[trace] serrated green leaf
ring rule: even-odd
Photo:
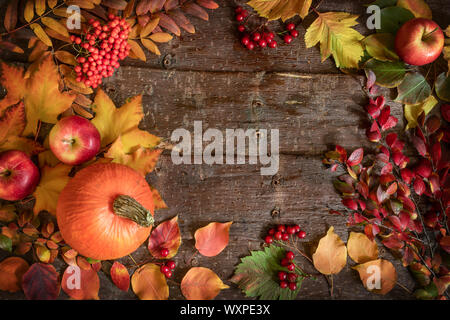
[[[372,70],[376,76],[376,84],[377,84],[383,87],[392,88],[397,87],[404,79],[408,70],[404,62],[399,61],[395,62],[381,61],[374,59],[370,59],[364,66],[367,75],[368,70]]]
[[[12,252],[12,240],[6,236],[2,234],[0,234],[0,249],[10,252]]]
[[[299,269],[295,269],[298,275],[297,282],[297,290],[292,291],[287,288],[285,289],[280,288],[277,273],[280,271],[286,271],[286,268],[280,265],[280,261],[285,257],[286,249],[272,245],[260,251],[251,251],[250,255],[241,259],[241,263],[236,267],[234,277],[230,280],[234,283],[244,292],[247,297],[258,297],[262,300],[293,300],[299,292],[304,276]]]
[[[377,33],[390,33],[395,35],[401,26],[406,22],[412,19],[414,19],[414,15],[409,10],[399,7],[391,6],[393,7],[387,7],[382,9],[380,13],[380,20],[381,28],[377,29]]]
[[[424,76],[417,72],[415,73],[408,73],[405,77],[403,81],[398,87],[398,95],[395,101],[404,103],[405,104],[416,104],[424,102],[431,94],[431,88]]]
[[[435,84],[435,88],[437,96],[442,100],[449,102],[450,102],[450,76],[448,76],[444,73],[441,73],[437,78]]]

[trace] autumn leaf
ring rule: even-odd
[[[183,296],[185,296],[187,300],[212,300],[219,294],[222,289],[228,289],[230,286],[225,285],[219,277],[211,270],[207,268],[201,267],[192,267],[186,274],[183,278],[180,286]]]
[[[250,0],[247,4],[257,11],[260,16],[268,19],[269,20],[276,20],[281,18],[283,22],[295,16],[295,15],[299,15],[302,19],[308,14],[310,6],[311,6],[312,0],[292,0],[288,1],[282,0]]]
[[[297,275],[297,289],[293,291],[280,288],[279,282],[277,277],[278,271],[286,271],[287,269],[281,266],[280,262],[286,255],[286,249],[272,245],[263,250],[251,251],[250,255],[241,259],[241,263],[236,267],[235,272],[230,281],[234,283],[242,290],[247,297],[258,297],[262,300],[293,300],[299,292],[305,275],[296,268],[295,272]]]
[[[360,278],[364,286],[367,290],[375,293],[384,295],[391,291],[396,284],[397,280],[397,274],[395,268],[392,263],[386,260],[382,259],[377,259],[379,260],[370,261],[363,264],[360,264],[352,268],[359,272]],[[375,282],[377,277],[374,277],[374,272],[379,273],[380,277],[380,284]]]
[[[5,291],[12,292],[16,292],[21,290],[22,276],[28,271],[29,265],[25,260],[19,257],[9,257],[0,262],[0,290]]]
[[[148,249],[154,258],[162,259],[164,258],[169,259],[176,255],[181,244],[181,237],[179,228],[178,223],[178,216],[175,217],[158,225],[152,232],[148,240]],[[169,249],[169,253],[165,258],[161,254],[161,249]]]
[[[414,14],[415,18],[419,18],[432,19],[432,12],[429,6],[428,6],[424,0],[398,0],[397,5],[398,6],[404,8],[408,10]]]
[[[327,59],[330,55],[333,55],[337,67],[342,68],[358,68],[359,61],[364,54],[364,49],[361,41],[364,37],[357,31],[351,28],[357,24],[356,20],[358,16],[343,12],[318,13],[318,18],[313,22],[307,30],[305,36],[305,42],[308,49],[320,42],[320,47],[322,62]]]
[[[169,296],[169,288],[167,284],[165,276],[161,273],[160,268],[158,265],[152,263],[148,263],[136,270],[132,276],[131,283],[133,292],[142,300],[167,300]]]
[[[63,291],[73,299],[78,300],[99,300],[98,294],[100,286],[100,281],[97,272],[93,270],[90,264],[88,269],[80,268],[81,267],[68,266],[65,271],[62,277],[61,284]]]
[[[59,294],[60,290],[60,286],[58,280],[59,275],[55,269],[53,265],[41,263],[34,263],[22,277],[22,287],[24,292],[27,299],[32,300],[53,300],[57,298]]]
[[[402,82],[398,87],[398,94],[395,101],[404,103],[405,104],[414,104],[423,103],[430,96],[431,92],[431,88],[427,81],[423,75],[417,72],[413,73],[408,73]]]
[[[157,190],[152,187],[150,187],[153,195],[153,199],[155,206],[155,210],[168,208],[168,207],[162,198],[160,194]],[[0,222],[1,220],[1,215],[0,216]],[[0,212],[1,213],[1,209]]]
[[[362,41],[368,54],[374,58],[380,61],[398,61],[399,58],[395,51],[395,38],[393,34],[387,33],[376,33],[368,36]]]
[[[327,235],[320,239],[317,249],[312,257],[314,265],[317,270],[323,274],[327,275],[336,274],[340,272],[345,266],[347,262],[347,249],[344,243],[334,231],[334,227],[330,227],[327,233]]]
[[[349,238],[347,242],[347,247],[348,253],[351,259],[357,263],[364,263],[378,258],[378,249],[377,245],[375,241],[371,240],[363,233],[351,232]]]
[[[406,130],[416,127],[418,123],[417,120],[422,113],[428,114],[434,107],[438,102],[436,98],[432,95],[430,95],[426,100],[421,103],[410,105],[412,104],[405,104],[404,107],[404,115],[408,123],[406,127]]]
[[[448,64],[448,68],[447,75],[450,75],[450,39],[445,39],[445,45],[443,49],[444,58],[447,60]],[[448,26],[444,31],[446,36],[449,37],[450,37],[450,26]],[[1,106],[0,109],[1,111]]]
[[[110,270],[110,272],[111,278],[114,284],[121,290],[126,292],[129,288],[130,284],[130,277],[127,269],[124,265],[117,261],[115,261],[112,266]]]
[[[3,113],[9,106],[17,104],[24,95],[26,90],[24,78],[24,70],[21,68],[13,66],[10,66],[2,61],[1,65],[2,73],[1,81],[1,86],[5,89],[7,93],[5,97],[0,102],[0,115],[4,114]]]
[[[380,86],[389,88],[393,88],[398,86],[404,79],[408,70],[408,69],[404,62],[398,61],[394,62],[386,61],[380,61],[376,59],[370,59],[363,65],[367,75],[367,71],[371,71],[375,74],[376,78],[375,83]]]
[[[229,240],[229,230],[233,222],[222,223],[216,222],[211,222],[207,226],[197,229],[194,235],[195,239],[195,246],[198,251],[203,255],[208,257],[212,257],[217,255],[225,249],[228,244]]]
[[[46,210],[47,211],[54,215],[56,214],[56,207],[58,198],[60,193],[69,181],[70,177],[68,176],[70,171],[72,167],[63,164],[59,164],[54,167],[50,167],[44,166],[41,170],[41,178],[39,184],[36,189],[33,195],[36,199],[36,202],[33,210],[35,215],[38,215],[40,211]]]
[[[68,93],[59,91],[59,75],[51,56],[47,56],[41,63],[38,70],[31,75],[30,79],[27,80],[26,92],[24,96],[27,124],[23,134],[26,135],[31,134],[36,134],[38,126],[38,121],[42,121],[48,123],[57,123],[57,116],[70,107],[75,98],[75,96]]]
[[[12,204],[8,204],[10,205],[4,205],[0,207],[0,222],[7,223],[17,219],[17,215],[15,206]]]

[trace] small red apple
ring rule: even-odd
[[[431,63],[437,59],[443,50],[444,42],[444,35],[440,27],[434,21],[422,18],[417,18],[408,21],[400,28],[396,35],[395,44],[395,49],[400,58],[407,63],[411,65],[420,66]]]
[[[0,199],[11,201],[21,200],[32,193],[38,184],[40,176],[38,168],[24,152],[16,150],[2,152],[0,155]]]
[[[98,152],[100,148],[100,144],[101,140],[99,132],[95,126],[88,120],[82,117],[74,115],[62,119],[51,129],[49,136],[49,141],[50,147],[55,156],[61,161],[66,164],[73,165],[78,165],[92,159]]]

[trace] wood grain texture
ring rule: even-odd
[[[140,127],[168,140],[176,128],[185,128],[192,131],[194,121],[201,120],[205,129],[216,128],[220,130],[240,128],[280,129],[280,170],[275,176],[260,176],[260,166],[248,165],[173,165],[169,151],[164,152],[154,172],[147,177],[150,184],[159,190],[170,209],[157,211],[155,218],[158,223],[178,214],[183,241],[175,260],[178,264],[173,280],[179,283],[190,266],[204,266],[212,269],[227,283],[240,259],[253,250],[261,249],[262,237],[272,223],[299,223],[307,232],[305,251],[311,255],[314,246],[332,224],[342,240],[346,241],[349,233],[344,218],[327,214],[330,209],[341,209],[340,198],[335,192],[331,183],[334,175],[323,168],[321,161],[322,154],[338,143],[350,150],[362,145],[370,149],[365,137],[367,118],[363,108],[367,100],[362,90],[363,77],[346,75],[339,72],[330,59],[321,64],[318,48],[306,49],[303,40],[305,30],[299,27],[300,37],[290,46],[283,46],[278,49],[252,52],[243,49],[238,41],[233,13],[237,1],[219,1],[221,8],[210,13],[210,22],[194,19],[197,32],[193,36],[183,33],[181,38],[161,46],[162,57],[149,55],[146,63],[128,59],[115,75],[106,81],[103,87],[119,107],[129,96],[143,93],[145,117]],[[230,231],[230,245],[220,254],[212,259],[195,254],[193,235],[196,229],[214,221],[226,222],[234,221]],[[387,296],[374,295],[364,289],[356,272],[350,268],[353,264],[350,259],[347,267],[334,278],[334,299],[409,299],[413,297],[397,285]],[[305,280],[299,299],[330,299],[329,287],[324,277],[318,276],[316,280]],[[363,15],[368,1],[356,0],[333,1],[323,0],[319,11],[345,11]],[[137,299],[131,291],[125,293],[115,288],[108,276],[100,272],[101,284],[100,299]],[[428,0],[437,22],[444,26],[449,22],[450,2],[446,0]],[[399,283],[412,290],[415,284],[409,273],[390,254],[380,247],[381,256],[393,262],[399,275]],[[221,292],[217,299],[241,299],[245,296],[232,284],[230,289]],[[137,262],[147,261],[150,256],[144,245],[132,255]],[[183,299],[178,286],[170,282],[170,299]],[[3,59],[15,62],[24,62],[24,55],[2,54]],[[0,292],[0,299],[23,299],[23,293],[12,294]],[[316,272],[305,259],[298,259],[308,273]],[[402,120],[402,111],[399,105],[393,104],[392,112]],[[131,259],[127,257],[121,260],[126,266],[133,267]],[[59,260],[56,264],[58,271],[63,271],[66,265]],[[276,217],[271,214],[274,209],[280,212]],[[307,26],[312,20],[308,18],[302,25]],[[369,31],[359,27],[364,34]],[[63,292],[59,298],[67,298]],[[2,251],[0,260],[6,256]],[[384,92],[392,98],[392,93]]]

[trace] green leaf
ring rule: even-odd
[[[399,59],[398,55],[395,52],[395,38],[393,34],[387,33],[375,33],[377,34],[372,34],[367,37],[362,41],[368,54],[380,61],[398,61]]]
[[[381,28],[377,29],[377,33],[390,33],[395,35],[402,25],[409,20],[414,19],[414,15],[409,10],[399,7],[394,6],[388,7],[382,9],[380,13],[381,15],[380,20],[381,24]]]
[[[0,234],[0,249],[8,251],[8,252],[12,252],[12,240],[4,235],[2,234]]]
[[[391,6],[395,6],[397,4],[397,0],[377,0],[365,6],[375,5],[379,6],[381,8],[389,7]]]
[[[416,293],[414,293],[417,299],[425,300],[429,300],[437,297],[438,295],[438,290],[436,286],[432,281],[431,283],[422,289],[419,289],[414,292]]]
[[[355,192],[354,187],[344,182],[337,179],[335,179],[334,181],[333,179],[333,184],[336,190],[341,193],[346,194],[351,194]]]
[[[431,94],[431,88],[424,76],[417,72],[415,73],[408,73],[401,84],[398,87],[398,95],[395,101],[404,103],[405,104],[416,104],[424,102]]]
[[[450,102],[450,77],[445,74],[446,73],[441,73],[437,78],[435,83],[436,93],[438,97],[442,100],[449,102]]]
[[[374,59],[370,59],[364,66],[367,75],[368,70],[372,70],[376,76],[376,84],[377,84],[383,87],[393,88],[398,86],[404,79],[408,70],[404,62],[399,61],[395,62],[385,62]]]
[[[305,275],[300,270],[296,269],[298,275],[297,282],[297,290],[293,291],[280,288],[277,273],[280,271],[286,271],[288,270],[280,265],[280,261],[285,257],[286,249],[272,245],[263,250],[255,251],[251,251],[251,255],[241,259],[241,263],[236,267],[234,275],[231,280],[234,283],[243,291],[247,297],[258,297],[262,300],[293,300],[297,295]]]

